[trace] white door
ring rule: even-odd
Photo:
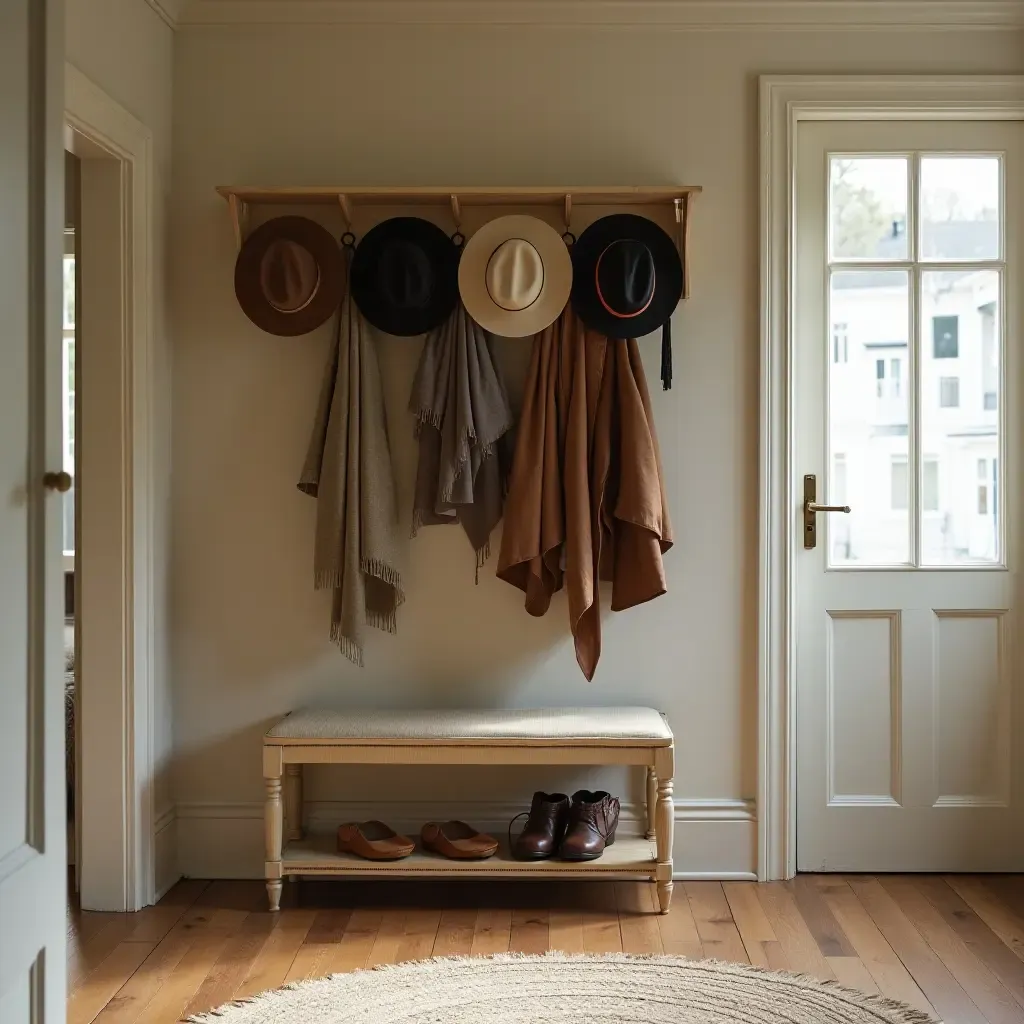
[[[1024,125],[1018,122],[804,122],[797,140],[793,386],[794,560],[797,696],[797,865],[802,871],[1011,871],[1024,869],[1024,692],[1015,638],[1019,635],[1022,486],[1022,219],[1024,212]],[[817,502],[851,506],[851,512],[818,512],[806,537],[801,504],[807,475],[814,476]]]
[[[0,6],[0,281],[0,691],[0,1021],[6,1024],[65,1020],[65,912],[66,888],[64,798],[61,543],[60,496],[44,488],[44,473],[61,470],[60,369],[63,200],[63,41],[61,5],[53,0],[9,0]]]

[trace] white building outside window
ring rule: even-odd
[[[855,514],[828,519],[831,564],[897,564],[911,560],[907,537],[913,487],[919,496],[922,564],[961,564],[998,558],[998,496],[1001,248],[1000,231],[1000,157],[986,154],[959,155],[832,155],[830,176],[829,363],[829,500],[851,505]],[[915,384],[920,418],[916,482],[909,441]],[[918,335],[911,347],[910,324],[916,323]]]

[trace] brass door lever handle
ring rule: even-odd
[[[803,477],[804,489],[802,509],[804,544],[804,548],[811,549],[816,546],[816,532],[815,515],[819,512],[826,512],[851,513],[851,508],[847,505],[830,505],[817,503],[816,478],[812,473]]]
[[[825,505],[807,501],[805,504],[805,511],[809,513],[828,512],[850,513],[852,508],[848,505]]]

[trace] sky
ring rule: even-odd
[[[944,202],[933,204],[928,202],[929,195],[937,197],[953,192],[957,199],[957,207],[968,219],[983,210],[998,207],[1001,158],[997,156],[969,157],[921,157],[921,190],[925,208],[934,205],[945,206]],[[843,162],[852,162],[848,180],[877,194],[887,212],[897,214],[906,212],[908,165],[908,157],[842,157]]]

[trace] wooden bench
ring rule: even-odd
[[[265,829],[265,874],[271,912],[278,910],[284,876],[529,878],[538,879],[649,879],[656,884],[661,913],[668,913],[672,890],[674,737],[663,715],[648,707],[603,707],[524,710],[400,711],[298,711],[279,721],[264,736],[263,766],[266,788]],[[418,849],[411,857],[395,862],[373,862],[337,852],[334,835],[305,835],[303,828],[302,766],[306,764],[501,765],[628,765],[646,768],[647,834],[635,837],[621,832],[600,859],[587,862],[515,861],[504,839],[496,856],[484,861],[453,861]]]

